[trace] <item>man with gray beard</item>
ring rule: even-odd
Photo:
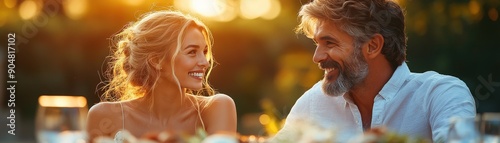
[[[343,142],[353,138],[372,128],[383,127],[390,131],[434,141],[443,141],[447,139],[450,125],[450,119],[454,116],[461,118],[474,118],[476,113],[474,100],[467,86],[458,78],[441,74],[431,71],[423,73],[411,73],[406,63],[406,38],[403,11],[397,3],[387,0],[315,0],[307,4],[303,5],[299,14],[301,21],[297,28],[297,33],[302,33],[316,42],[316,47],[313,59],[325,73],[324,78],[301,96],[296,102],[288,116],[284,128],[273,138],[276,140],[292,138],[298,134],[290,134],[295,130],[294,126],[300,121],[312,122],[321,127],[337,129],[335,142]]]

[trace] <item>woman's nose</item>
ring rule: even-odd
[[[203,56],[198,59],[200,59],[198,63],[198,65],[204,67],[205,68],[209,66],[209,64],[208,59],[204,56]]]

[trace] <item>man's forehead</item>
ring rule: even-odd
[[[323,21],[319,21],[315,24],[315,28],[311,28],[315,30],[311,32],[314,34],[312,36],[314,37],[312,38],[320,36],[327,34],[328,34],[333,31],[332,30],[336,29],[336,26],[334,22]]]

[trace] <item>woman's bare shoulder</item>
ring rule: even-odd
[[[95,137],[102,136],[107,136],[112,137],[116,132],[118,130],[123,127],[122,126],[122,110],[120,105],[119,102],[102,102],[92,106],[89,111],[87,117],[87,134],[89,135],[89,139],[92,141]]]
[[[95,123],[100,123],[106,121],[111,122],[120,121],[121,123],[122,113],[122,107],[119,102],[103,102],[93,105],[95,106],[90,107],[87,117],[88,122]]]
[[[216,94],[211,96],[205,97],[203,97],[204,109],[212,110],[223,109],[223,110],[229,108],[235,108],[235,104],[233,99],[229,96],[225,94]]]
[[[121,116],[122,110],[119,102],[101,102],[92,106],[89,110],[88,114],[89,118],[96,118],[111,117],[115,117],[119,115]]]
[[[209,134],[215,133],[220,131],[231,132],[236,132],[236,109],[235,104],[233,100],[230,96],[223,94],[217,94],[212,96],[206,97],[206,103],[203,109],[202,113],[202,117],[207,128],[206,129]]]
[[[199,103],[205,107],[207,107],[213,104],[234,104],[234,100],[229,96],[225,94],[214,94],[216,95],[208,96],[194,96],[195,98],[198,102]]]
[[[232,103],[234,103],[233,99],[229,96],[225,94],[215,94],[215,95],[208,97],[211,98],[211,101],[214,102]]]

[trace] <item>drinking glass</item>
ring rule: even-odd
[[[480,142],[480,134],[479,129],[477,125],[479,121],[478,117],[474,118],[453,117],[452,119],[451,117],[451,122],[449,130],[448,135],[447,143],[475,143]]]
[[[37,142],[42,143],[85,143],[85,126],[87,114],[88,111],[86,98],[82,96],[56,95],[41,95],[38,100],[39,102],[36,119],[36,127],[35,131],[37,140]]]
[[[500,143],[500,113],[483,113],[482,117],[481,128],[482,135],[482,139],[484,143]]]

